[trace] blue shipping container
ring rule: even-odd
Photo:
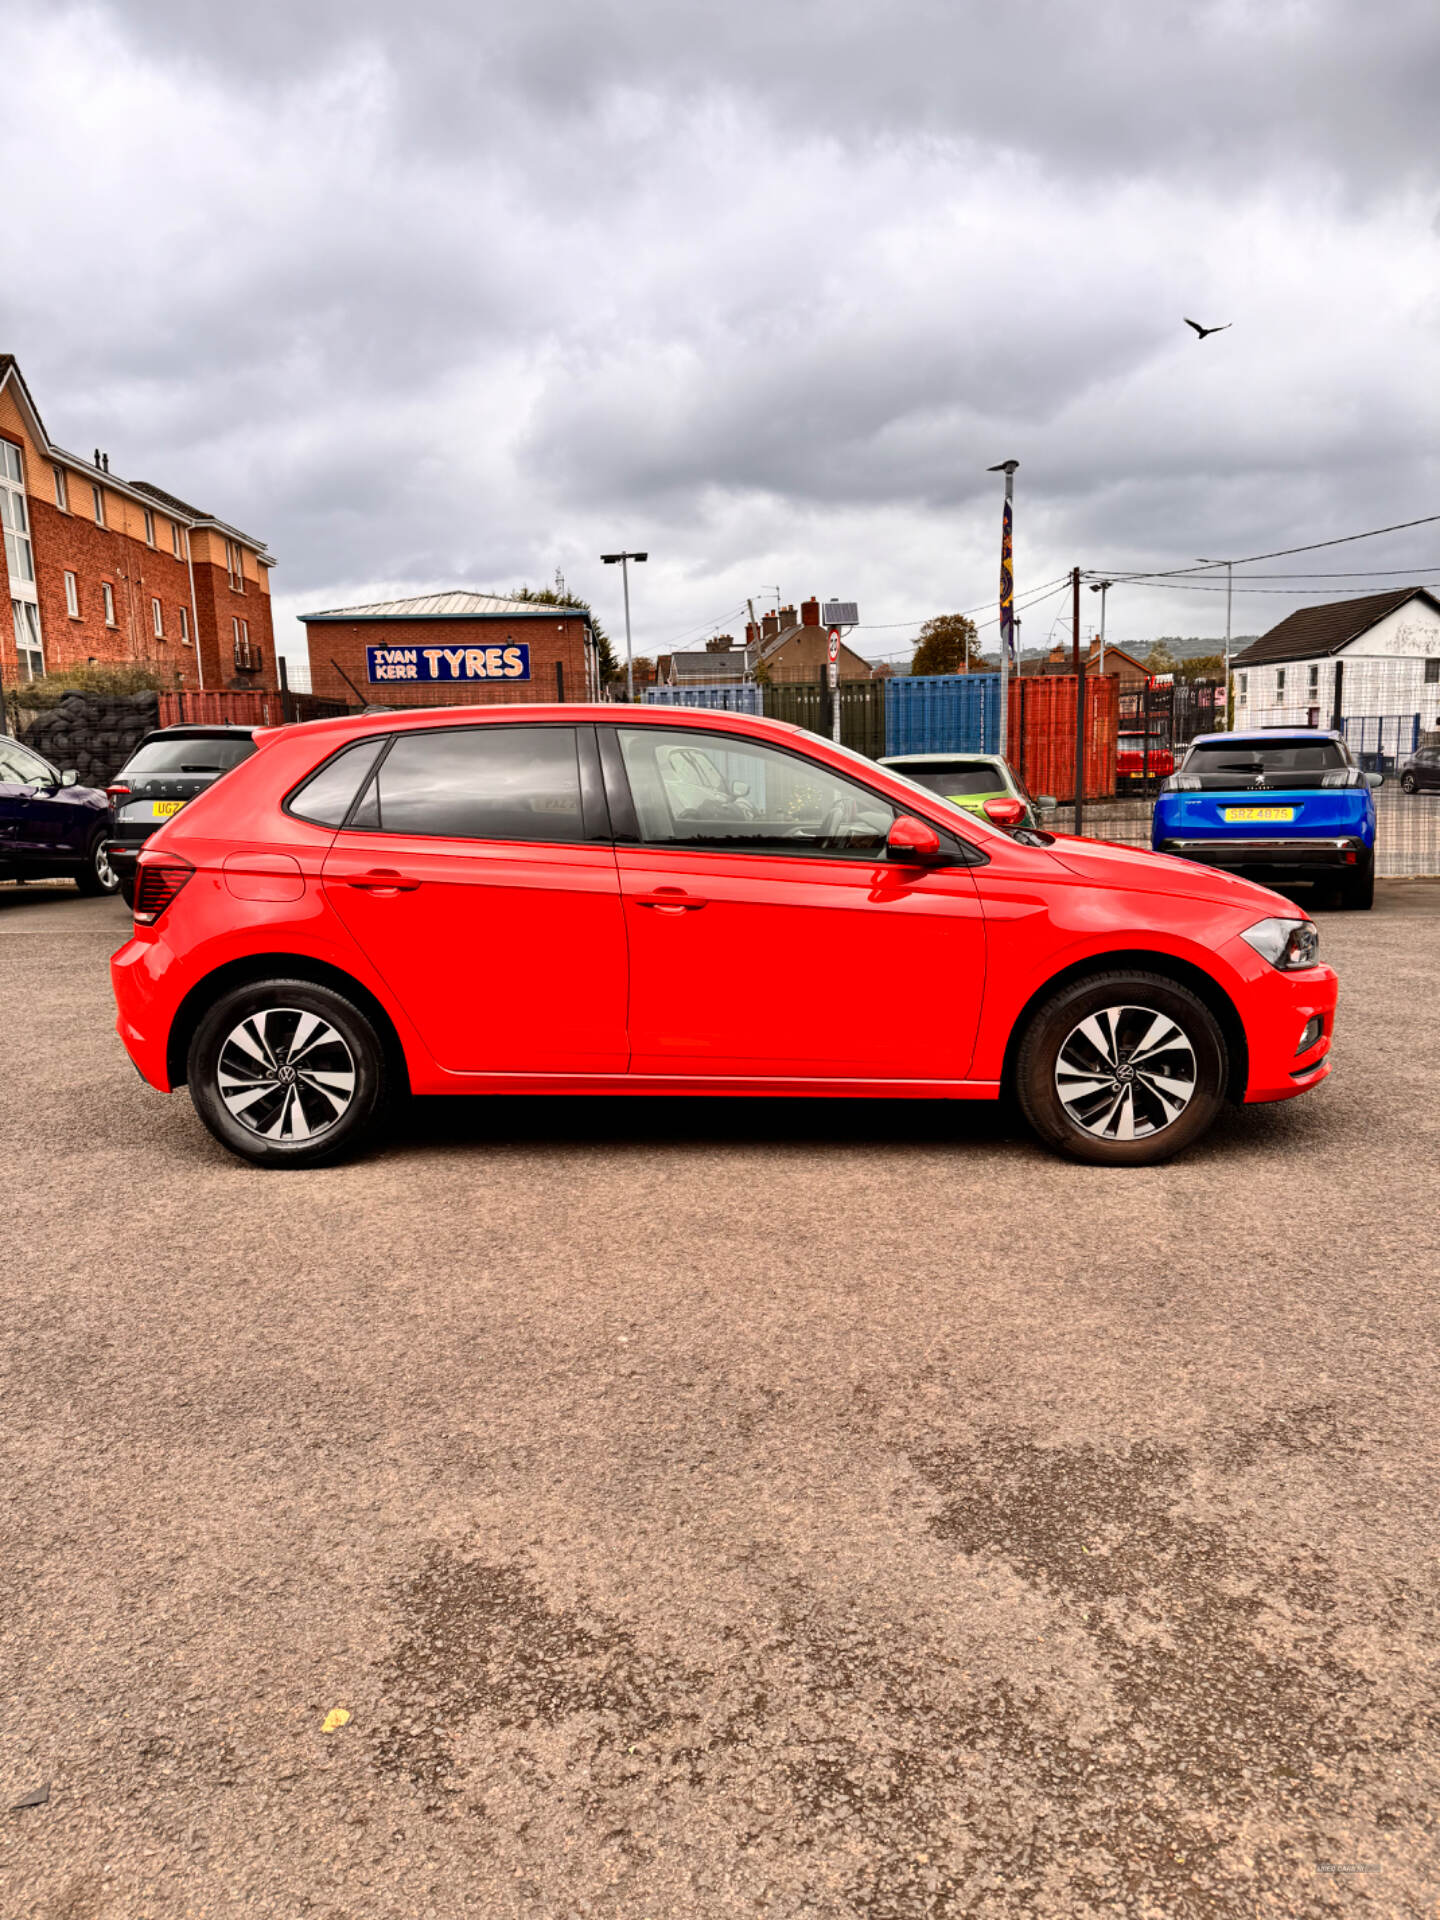
[[[759,686],[730,683],[708,685],[674,686],[651,686],[644,689],[644,704],[650,704],[715,709],[759,716],[762,712],[762,691]]]
[[[1000,675],[996,674],[966,674],[923,676],[896,676],[885,682],[886,755],[957,752],[1004,752],[999,736]]]

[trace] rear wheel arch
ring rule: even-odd
[[[1225,1042],[1228,1064],[1227,1097],[1236,1103],[1243,1101],[1249,1074],[1248,1051],[1243,1022],[1230,996],[1206,970],[1172,955],[1143,949],[1128,949],[1092,955],[1047,978],[1033,993],[1014,1022],[1007,1044],[1002,1071],[1002,1085],[1008,1094],[1014,1092],[1016,1063],[1026,1030],[1039,1009],[1058,992],[1089,977],[1131,969],[1168,978],[1192,992],[1216,1019]]]
[[[341,968],[309,956],[277,952],[244,957],[216,969],[193,986],[178,1008],[167,1042],[167,1076],[172,1089],[185,1083],[190,1044],[207,1011],[222,995],[249,982],[272,978],[302,979],[328,988],[351,1000],[372,1022],[384,1048],[387,1066],[394,1088],[409,1092],[409,1074],[403,1046],[390,1014],[372,992]]]

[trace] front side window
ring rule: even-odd
[[[102,586],[102,592],[105,620],[106,625],[112,627],[116,624],[113,586],[106,581]]]
[[[806,758],[737,736],[648,728],[618,728],[619,741],[643,839],[652,843],[718,850],[776,854],[873,857],[884,850],[897,809],[887,801]]]
[[[0,737],[0,782],[13,785],[33,785],[46,786],[54,784],[55,776],[52,768],[43,759],[12,739]]]
[[[489,724],[437,731],[400,734],[393,742],[352,825],[378,831],[482,840],[567,843],[585,840],[576,738],[574,728]]]

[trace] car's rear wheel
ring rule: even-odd
[[[1407,794],[1414,794],[1417,790],[1417,782],[1413,773],[1408,772],[1403,775],[1400,783],[1403,791]]]
[[[1187,988],[1161,975],[1120,970],[1084,979],[1060,990],[1038,1008],[1030,1020],[1016,1057],[1015,1090],[1024,1116],[1043,1141],[1068,1156],[1100,1165],[1131,1166],[1160,1163],[1194,1143],[1210,1126],[1224,1098],[1229,1063],[1223,1035],[1211,1011]]]
[[[204,1123],[224,1146],[257,1166],[302,1168],[329,1163],[352,1154],[372,1135],[384,1112],[388,1091],[385,1050],[371,1021],[359,1007],[333,989],[302,980],[274,979],[248,984],[224,995],[205,1015],[192,1038],[187,1059],[187,1079],[193,1104]]]
[[[108,858],[105,835],[101,831],[92,841],[87,854],[86,862],[75,875],[77,889],[84,895],[93,897],[113,895],[121,889],[119,877]]]
[[[1340,903],[1343,908],[1354,910],[1369,910],[1373,907],[1375,882],[1373,853],[1365,861],[1363,867],[1358,868],[1354,876],[1341,884]]]

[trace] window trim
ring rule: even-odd
[[[157,596],[152,596],[151,602],[152,608],[152,622],[154,637],[161,640],[165,640],[162,600]]]
[[[144,518],[144,525],[146,544],[153,549],[156,545],[155,532],[155,519],[153,511],[147,507],[142,510]]]
[[[55,495],[55,505],[59,511],[69,513],[68,490],[68,478],[64,468],[57,463],[52,463],[52,471]]]
[[[101,586],[105,617],[105,625],[109,628],[116,628],[118,624],[115,614],[114,590],[112,582],[102,581]]]
[[[171,520],[171,544],[174,557],[183,560],[185,556],[182,544],[182,530],[178,521]]]
[[[68,618],[76,619],[81,618],[79,602],[77,573],[66,569],[63,575]]]
[[[105,514],[103,488],[92,481],[91,486],[93,507],[95,523],[99,528],[106,528],[107,524]]]
[[[813,851],[798,845],[791,851],[646,840],[641,831],[617,733],[627,722],[619,721],[597,727],[611,815],[616,822],[615,842],[644,847],[647,852],[670,852],[692,856],[702,854],[753,859],[818,860],[872,866],[887,864],[887,853],[883,850]],[[929,814],[902,804],[883,790],[796,747],[757,736],[698,727],[675,728],[657,724],[653,731],[672,731],[705,740],[736,743],[725,750],[736,751],[748,746],[784,755],[859,788],[900,815],[910,813],[935,829],[950,858],[935,864],[936,869],[988,865],[990,856],[979,846]]]
[[[189,628],[188,608],[182,604],[177,608],[179,619],[179,637],[182,645],[192,645]]]

